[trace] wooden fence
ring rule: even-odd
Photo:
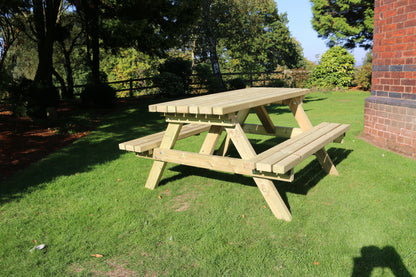
[[[222,73],[224,82],[229,84],[231,80],[239,78],[244,80],[249,87],[269,86],[303,87],[308,77],[309,72],[305,70],[283,70],[285,71],[265,72],[251,72],[229,73]],[[159,92],[158,87],[153,84],[153,80],[152,76],[147,78],[132,79],[126,80],[109,82],[107,83],[115,89],[118,97],[131,97],[145,95],[158,94]],[[191,86],[195,93],[201,93],[206,91],[203,85],[197,81],[197,77],[194,73],[191,77]],[[75,85],[74,87],[76,96],[80,94],[82,90],[87,85]]]

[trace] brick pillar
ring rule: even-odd
[[[376,145],[416,159],[416,0],[375,0],[373,55],[373,68],[371,97],[367,98],[365,102],[365,120],[363,137],[372,143]]]

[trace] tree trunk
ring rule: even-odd
[[[33,0],[33,11],[37,42],[39,63],[34,80],[49,86],[53,85],[52,81],[53,67],[53,46],[56,29],[56,23],[61,0]]]
[[[2,72],[6,57],[9,49],[9,45],[4,45],[2,49],[1,57],[0,62],[0,72]]]
[[[72,100],[74,97],[74,87],[73,72],[71,64],[70,56],[70,52],[65,49],[63,45],[62,46],[64,57],[64,67],[66,75],[67,85],[65,92],[65,93],[62,94],[63,98],[66,99]]]
[[[218,57],[216,49],[216,42],[214,38],[210,37],[209,40],[209,51],[210,59],[214,75],[218,78],[219,82],[220,85],[223,90],[225,90],[225,86],[223,81],[219,63]]]
[[[61,91],[63,98],[67,93],[67,88],[65,84],[65,81],[54,68],[53,70],[53,74],[56,78],[60,84],[61,86]]]

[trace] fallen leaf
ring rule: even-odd
[[[91,256],[98,258],[100,258],[104,256],[100,254],[99,254],[91,254]]]
[[[243,213],[242,218],[245,218],[245,215]]]
[[[160,199],[162,199],[162,196],[160,195],[157,197]]]

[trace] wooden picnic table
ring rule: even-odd
[[[289,210],[279,194],[272,180],[276,180],[290,182],[294,180],[294,167],[314,153],[323,168],[328,174],[339,175],[324,147],[331,142],[340,142],[351,125],[325,122],[313,127],[302,106],[303,100],[309,89],[259,87],[242,89],[166,102],[149,106],[149,112],[158,112],[164,115],[168,124],[166,131],[118,144],[120,149],[135,152],[139,156],[150,158],[154,160],[145,186],[150,189],[156,188],[168,162],[251,176],[259,188],[274,215],[279,219],[290,221],[292,217]],[[275,126],[266,110],[265,106],[272,104],[288,105],[300,128]],[[257,155],[246,134],[260,134],[288,138],[283,142]],[[199,153],[184,151],[173,149],[177,140],[202,133],[208,131]],[[244,123],[252,108],[261,121],[261,125]],[[233,143],[241,158],[226,157],[226,153],[230,143]],[[220,145],[216,155],[214,152],[224,131],[227,135]]]

